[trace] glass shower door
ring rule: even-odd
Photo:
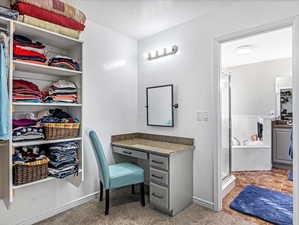
[[[231,175],[231,86],[230,88],[231,76],[227,74],[222,73],[221,78],[220,84],[221,86],[221,126],[222,154],[222,166],[221,170],[222,172],[221,174],[223,180]]]

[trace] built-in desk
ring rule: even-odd
[[[143,168],[145,173],[145,184],[149,185],[150,205],[172,216],[175,215],[184,209],[192,203],[193,189],[193,158],[194,140],[190,138],[175,137],[169,136],[156,135],[141,133],[130,133],[132,134],[116,135],[112,136],[112,146],[114,157],[117,162],[126,162],[128,161],[137,164]]]

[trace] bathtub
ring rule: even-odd
[[[270,170],[272,169],[271,150],[271,146],[256,142],[257,143],[253,143],[251,142],[246,145],[232,146],[232,171],[253,171]]]

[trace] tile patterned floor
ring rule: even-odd
[[[272,225],[272,224],[256,218],[238,212],[234,210],[230,209],[229,205],[239,193],[243,190],[245,186],[249,185],[253,185],[273,190],[282,192],[288,194],[292,194],[293,192],[292,187],[293,189],[293,182],[288,180],[288,170],[278,169],[274,169],[271,171],[245,172],[233,172],[233,174],[236,178],[236,185],[234,189],[224,198],[223,203],[223,207],[224,211],[229,213],[233,215],[238,215],[251,222],[262,225]]]

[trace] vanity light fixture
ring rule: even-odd
[[[164,50],[162,51],[157,50],[153,52],[149,52],[147,55],[147,59],[150,60],[152,60],[167,56],[176,54],[178,51],[178,47],[177,45],[173,45],[169,51],[167,48],[162,49]]]

